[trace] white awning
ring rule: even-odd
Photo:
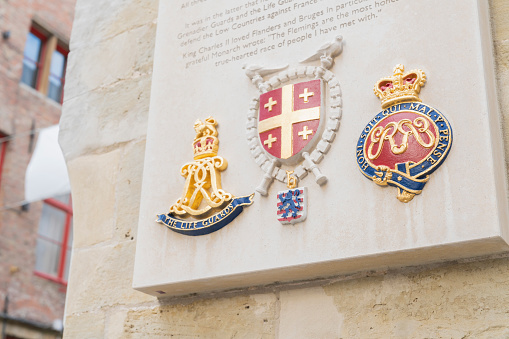
[[[37,143],[31,159],[26,171],[25,182],[25,197],[26,203],[42,200],[64,194],[70,193],[70,184],[66,166],[62,151],[58,143],[59,126],[57,125],[40,130]]]

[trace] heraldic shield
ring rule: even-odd
[[[322,81],[319,79],[287,85],[260,95],[260,102],[258,120],[258,131],[261,144],[265,151],[282,162],[290,162],[294,156],[303,150],[309,149],[319,134],[322,108]]]
[[[292,189],[297,186],[290,185],[290,180],[297,183],[311,173],[318,185],[324,185],[328,180],[326,175],[322,173],[318,166],[328,152],[339,128],[342,111],[342,104],[340,83],[331,69],[334,64],[334,59],[342,53],[342,36],[336,36],[333,40],[326,43],[296,66],[267,67],[255,64],[244,65],[245,73],[260,93],[252,99],[247,116],[247,141],[254,160],[264,173],[262,180],[255,190],[263,196],[267,196],[270,184],[275,180],[282,182]],[[320,61],[318,66],[303,65]]]

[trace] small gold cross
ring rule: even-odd
[[[304,102],[307,103],[309,101],[308,97],[313,96],[314,96],[314,92],[308,92],[308,88],[305,88],[303,94],[302,92],[299,96],[299,98],[304,98]]]
[[[268,145],[269,150],[271,147],[272,149],[272,144],[277,141],[277,138],[276,137],[272,137],[272,134],[269,134],[268,137],[268,139],[264,141],[264,145]]]
[[[272,111],[272,107],[277,104],[277,101],[273,101],[273,99],[274,98],[270,97],[268,103],[267,102],[264,106],[264,108],[268,109],[269,112]]]
[[[312,134],[313,132],[313,130],[308,130],[308,127],[306,126],[304,126],[303,130],[299,132],[298,133],[299,136],[302,136],[303,140],[307,140],[308,139],[308,135]]]

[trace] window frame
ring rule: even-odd
[[[56,45],[55,51],[57,51],[63,55],[65,59],[64,64],[63,74],[61,79],[62,89],[61,87],[60,100],[59,104],[63,104],[65,82],[67,67],[69,50],[62,46],[62,45],[59,40]],[[50,81],[49,79],[51,76],[51,71],[48,75],[48,81]],[[56,101],[51,98],[50,99],[52,100],[56,102]],[[48,92],[49,90],[49,84],[48,86]],[[49,99],[48,93],[45,95],[47,95]]]
[[[40,51],[39,60],[32,60],[26,57],[24,50],[23,57],[23,61],[26,58],[35,63],[37,68],[37,74],[35,83],[35,87],[29,86],[37,90],[40,90],[40,85],[42,69],[45,65],[46,53],[46,47],[48,39],[48,36],[43,33],[42,30],[37,29],[33,24],[30,28],[29,32],[41,40],[41,44]],[[25,85],[30,86],[28,84]],[[27,37],[28,40],[28,34]]]
[[[62,202],[52,198],[44,199],[43,202],[65,213],[66,214],[63,233],[62,234],[62,241],[56,244],[61,248],[60,253],[58,269],[57,276],[52,275],[44,272],[38,271],[34,269],[34,274],[42,278],[50,280],[63,285],[67,287],[67,280],[64,279],[65,266],[67,259],[67,250],[69,246],[69,236],[71,229],[71,225],[73,216],[72,201],[72,196],[69,196],[69,200],[68,205]],[[37,239],[41,238],[46,239],[39,234],[38,233]]]
[[[29,32],[41,40],[41,45],[39,61],[34,61],[27,58],[29,60],[36,63],[37,67],[37,75],[34,88],[26,83],[25,85],[41,93],[47,98],[59,104],[63,104],[65,79],[68,60],[69,49],[67,45],[55,35],[41,27],[37,23],[32,22]],[[53,52],[57,51],[63,55],[65,59],[64,65],[63,76],[61,80],[62,85],[59,102],[55,100],[49,96],[49,91],[51,72],[51,64]],[[23,52],[23,61],[26,58]],[[24,76],[22,72],[21,77]],[[22,82],[20,77],[20,84]]]

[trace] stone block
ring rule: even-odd
[[[97,155],[84,156],[68,162],[68,166],[73,196],[74,228],[73,248],[79,248],[93,245],[112,239],[115,220],[116,200],[115,193],[120,166],[121,152],[120,148],[108,153]],[[100,190],[100,195],[96,190]]]
[[[278,338],[338,338],[342,337],[341,329],[342,329],[345,316],[338,309],[335,303],[335,298],[325,293],[322,287],[311,288],[286,291],[280,292],[280,312],[278,334]]]
[[[99,42],[118,35],[122,33],[147,24],[152,24],[157,20],[158,6],[158,1],[125,1],[121,0],[101,1],[85,1],[81,0],[76,2],[75,14],[71,39],[71,50],[93,46]]]
[[[95,152],[108,148],[112,145],[136,139],[146,135],[150,90],[151,76],[147,75],[136,79],[121,81],[110,87],[95,90],[66,101],[63,106],[63,112],[60,122],[60,131],[59,140],[65,156],[68,161],[79,155]],[[102,109],[97,109],[98,105]]]
[[[106,319],[105,324],[105,334],[104,338],[113,339],[125,339],[128,329],[126,328],[127,318],[128,313],[130,309],[122,309],[118,310],[114,310],[110,311]]]
[[[272,293],[256,294],[249,296],[237,296],[224,298],[204,299],[190,303],[162,304],[158,309],[135,309],[129,310],[124,326],[125,330],[124,338],[162,338],[167,337],[220,339],[225,338],[252,338],[271,339],[277,337],[277,308],[278,298]]]
[[[132,289],[132,276],[135,248],[135,242],[121,242],[123,243],[93,247],[86,249],[75,248],[73,251],[69,283],[73,288],[69,289],[67,296],[66,315],[72,315],[87,312],[94,312],[104,307],[119,304],[127,306],[156,300],[156,298]],[[85,228],[87,224],[80,224]]]
[[[142,75],[152,72],[152,67],[155,31],[156,27],[155,24],[141,26],[135,29],[124,32],[109,39],[100,42],[87,48],[72,50],[69,56],[67,69],[68,79],[65,84],[65,99],[69,100],[83,93],[100,88],[109,87],[120,81],[127,79],[139,79]],[[133,52],[126,53],[126,49]],[[89,67],[92,63],[95,67]]]
[[[115,209],[122,212],[116,214],[114,233],[114,238],[118,241],[132,241],[136,239],[137,222],[139,214],[139,205],[141,190],[141,180],[143,172],[143,168],[145,151],[145,140],[130,143],[119,149],[121,153],[115,190]],[[102,190],[102,186],[97,186],[96,190]]]
[[[65,319],[64,332],[64,337],[67,339],[78,339],[86,337],[88,339],[99,339],[106,338],[105,333],[105,313],[99,310],[92,312],[81,312],[77,314],[67,315]]]

